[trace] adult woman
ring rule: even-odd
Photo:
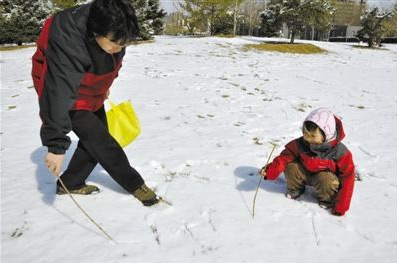
[[[153,191],[145,185],[141,176],[130,164],[123,150],[108,132],[105,110],[103,104],[113,80],[117,77],[125,51],[125,44],[138,36],[139,29],[135,12],[129,1],[125,0],[96,0],[91,3],[65,10],[47,19],[37,42],[37,50],[32,59],[33,63],[32,74],[35,88],[39,96],[40,116],[43,122],[40,133],[43,145],[48,147],[48,152],[45,159],[48,169],[57,176],[60,172],[65,153],[71,142],[67,134],[72,130],[79,138],[78,146],[66,170],[61,176],[62,181],[71,192],[77,194],[89,194],[100,191],[96,186],[86,185],[85,181],[98,162],[104,168],[115,181],[141,201],[147,207],[160,201]],[[57,194],[64,194],[65,190],[57,181]]]

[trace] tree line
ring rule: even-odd
[[[44,22],[47,17],[67,8],[82,4],[89,1],[81,0],[0,0],[0,44],[18,44],[34,42],[37,38],[39,34]],[[167,14],[160,6],[159,0],[130,0],[135,8],[140,26],[140,38],[144,40],[151,39],[154,35],[163,33],[164,27],[164,18]]]
[[[336,0],[180,0],[176,7],[177,11],[168,20],[166,28],[167,33],[176,34],[194,34],[207,33],[211,35],[223,34],[228,35],[250,35],[270,37],[278,37],[284,25],[288,28],[290,41],[294,43],[295,38],[304,34],[308,30],[325,33],[329,33],[336,24],[351,24],[357,22],[366,28],[358,33],[357,37],[374,39],[375,43],[384,35],[397,36],[397,4],[393,11],[383,12],[377,8],[368,11],[365,2],[352,3]],[[344,11],[349,3],[352,12]]]
[[[343,9],[347,7],[344,2],[339,0],[179,0],[175,6],[178,11],[171,15],[165,29],[164,20],[166,13],[160,6],[159,0],[130,0],[136,9],[141,30],[140,35],[141,39],[146,40],[151,39],[153,35],[162,34],[166,28],[166,33],[175,34],[198,34],[203,33],[211,35],[221,34],[228,35],[250,35],[270,37],[281,37],[281,29],[287,25],[291,44],[296,37],[303,36],[308,30],[312,32],[329,33],[332,28],[339,23],[351,24],[357,21],[364,27],[357,34],[358,39],[367,40],[370,46],[378,46],[383,36],[397,36],[397,6],[387,12],[383,12],[377,8],[368,11],[365,4],[356,3],[352,7],[352,12],[343,14]],[[82,0],[0,0],[0,44],[11,43],[21,44],[35,41],[46,18],[51,15],[62,10],[88,1]]]

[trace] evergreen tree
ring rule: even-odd
[[[260,21],[259,36],[274,37],[279,36],[280,33],[279,33],[282,27],[283,22],[281,14],[282,5],[282,1],[278,0],[271,0],[267,7],[265,11],[261,12],[260,17],[261,23]]]
[[[234,14],[231,12],[227,12],[227,10],[221,10],[223,11],[217,13],[212,17],[211,21],[211,35],[220,34],[228,35],[233,34],[234,18]]]
[[[149,26],[145,18],[146,14],[147,2],[147,0],[131,0],[132,5],[135,9],[140,31],[140,37],[145,40],[150,39],[150,35],[151,35],[149,31]]]
[[[307,14],[306,26],[310,27],[312,30],[312,40],[314,36],[314,31],[315,29],[320,32],[329,32],[332,28],[332,21],[334,16],[335,10],[329,0],[315,0],[317,1],[312,1],[311,5],[310,10]]]
[[[294,43],[294,38],[304,30],[306,26],[316,26],[319,28],[326,29],[330,27],[330,24],[334,10],[329,1],[330,0],[274,0],[269,4],[268,9],[272,11],[268,14],[272,20],[271,21],[278,19],[285,23],[288,27],[291,39],[289,43]]]
[[[6,13],[5,12],[3,4],[3,0],[0,0],[0,44],[5,43],[3,39],[5,33],[6,23],[7,18],[8,18]]]
[[[167,13],[163,10],[165,9],[160,8],[159,1],[160,0],[149,0],[148,3],[148,8],[147,17],[145,17],[151,21],[151,25],[153,29],[154,34],[157,35],[162,34],[164,31],[164,19]]]
[[[287,25],[290,31],[291,35],[291,43],[294,43],[295,36],[304,30],[305,26],[310,25],[314,20],[325,19],[325,22],[321,22],[326,24],[326,21],[331,19],[333,11],[334,11],[328,0],[288,0],[283,2],[283,7],[281,11],[281,15],[283,20]]]
[[[160,8],[159,0],[131,0],[132,4],[135,8],[138,21],[140,28],[140,37],[144,40],[148,40],[153,38],[153,35],[162,33],[164,29],[164,24],[163,20],[166,14],[164,10]]]
[[[79,0],[52,0],[53,5],[55,6],[58,11],[61,10],[63,10],[74,6],[80,4],[85,1]]]
[[[211,35],[220,34],[232,34],[235,21],[234,20],[234,15],[237,11],[236,6],[238,7],[241,1],[231,0],[208,0],[206,1],[201,1],[203,4],[202,9],[208,20],[209,27]]]
[[[22,0],[1,0],[0,3],[1,16],[0,25],[0,44],[9,43],[16,43],[20,45],[25,42],[31,42],[35,41],[39,34],[45,20],[51,11],[46,4],[45,4],[40,0],[32,0],[28,1]]]
[[[160,8],[159,0],[130,0],[135,9],[139,24],[140,28],[140,37],[145,40],[151,39],[153,35],[158,34],[162,34],[164,30],[164,24],[163,20],[166,14],[164,10]],[[51,0],[57,8],[62,10],[76,5],[85,3],[91,1],[83,0]]]
[[[368,47],[376,47],[380,46],[381,40],[385,32],[385,21],[391,17],[391,12],[387,13],[379,11],[380,10],[376,7],[370,11],[366,12],[366,13],[363,17],[361,24],[364,27],[359,31],[356,36],[363,40],[366,37],[368,37]]]

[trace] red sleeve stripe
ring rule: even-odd
[[[51,17],[46,20],[43,28],[37,41],[37,49],[35,53],[32,58],[32,75],[34,86],[39,97],[40,98],[43,92],[44,84],[44,77],[46,73],[47,69],[47,64],[45,56],[45,52],[47,48],[50,28],[52,21],[53,17]]]

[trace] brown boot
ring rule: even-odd
[[[285,194],[288,199],[292,199],[295,200],[297,199],[304,193],[305,189],[301,189],[303,190],[287,190],[286,194]]]
[[[155,204],[159,203],[160,199],[155,193],[154,191],[149,188],[146,184],[143,184],[143,185],[133,192],[134,197],[141,201],[144,206],[151,206]]]

